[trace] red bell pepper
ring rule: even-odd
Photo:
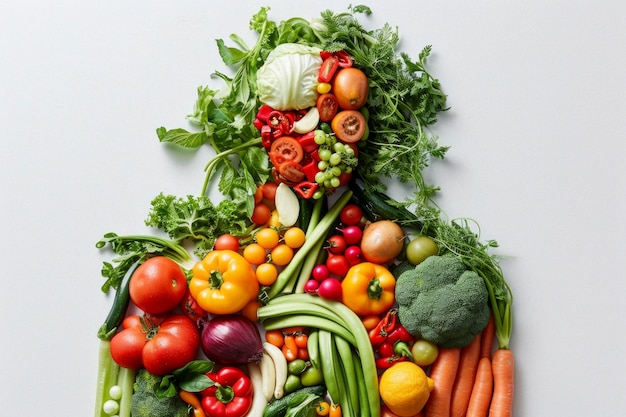
[[[293,187],[294,192],[302,198],[305,199],[311,199],[319,187],[317,183],[309,181],[302,181]]]
[[[210,372],[206,374],[216,384],[201,391],[201,402],[204,412],[210,417],[243,417],[248,413],[252,406],[253,394],[253,388],[251,380],[242,370],[236,367],[227,366],[222,368],[216,372]]]
[[[332,55],[323,60],[322,64],[320,68],[318,77],[318,81],[322,83],[329,83],[332,79],[336,72],[339,66],[339,59]]]

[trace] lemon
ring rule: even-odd
[[[401,417],[408,417],[413,416],[419,413],[427,402],[434,385],[433,379],[429,378],[421,367],[412,362],[398,362],[383,372],[380,379],[379,386],[379,391],[381,398],[386,406],[394,413]]]

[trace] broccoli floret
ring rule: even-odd
[[[448,255],[442,256],[431,256],[411,270],[406,271],[398,276],[395,290],[398,307],[398,317],[402,325],[414,336],[428,340],[442,347],[462,347],[468,345],[476,335],[484,329],[488,322],[490,314],[487,288],[482,278],[475,272],[467,268],[459,257]]]
[[[131,401],[131,415],[134,417],[189,417],[189,406],[176,395],[172,397],[159,398],[156,394],[156,390],[160,385],[162,378],[151,374],[143,368],[138,372],[134,388],[134,392]]]

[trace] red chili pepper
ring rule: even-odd
[[[393,344],[399,341],[403,341],[409,343],[413,341],[413,336],[409,333],[405,327],[398,323],[398,325],[388,335],[386,341]]]
[[[272,139],[273,141],[272,128],[268,125],[264,125],[261,129],[261,136],[262,144],[268,151],[271,147]]]
[[[323,61],[319,71],[318,80],[320,82],[327,83],[331,81],[339,66],[339,59],[332,55]]]
[[[381,343],[385,341],[387,337],[396,327],[398,323],[397,320],[397,309],[390,309],[387,313],[381,320],[374,329],[371,330],[369,334],[372,345],[376,347]]]
[[[221,369],[217,372],[212,372],[205,374],[216,383],[212,386],[207,388],[201,392],[202,399],[201,401],[202,407],[206,414],[210,416],[221,417],[242,417],[246,415],[252,406],[253,390],[252,383],[249,377],[239,368],[227,366]]]
[[[345,68],[352,67],[353,65],[353,59],[346,51],[342,50],[334,53],[334,56],[338,59],[339,65],[340,67]]]
[[[315,142],[315,131],[310,131],[312,132],[308,132],[301,136],[298,140],[299,142],[302,146],[304,151],[308,153],[310,153],[318,149],[319,145]]]
[[[376,367],[379,369],[386,369],[390,367],[395,363],[404,361],[408,359],[406,356],[402,356],[392,355],[394,356],[380,358],[376,360]]]
[[[293,187],[294,192],[302,198],[304,199],[308,199],[312,198],[314,194],[320,186],[317,183],[309,181],[302,181]]]

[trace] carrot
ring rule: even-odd
[[[481,345],[481,334],[477,334],[470,344],[461,349],[458,369],[451,395],[451,417],[465,417],[471,394],[480,357]]]
[[[179,390],[179,395],[182,400],[186,403],[193,408],[193,417],[206,417],[206,415],[197,396],[193,393],[185,390]]]
[[[440,348],[437,359],[432,365],[430,373],[430,377],[434,382],[434,387],[430,394],[425,410],[424,417],[450,417],[451,403],[451,395],[459,365],[461,348]]]
[[[494,387],[489,414],[490,417],[511,417],[513,409],[514,383],[514,356],[512,351],[508,349],[497,349],[494,354],[492,360],[492,368],[494,383]]]
[[[479,361],[474,383],[469,402],[466,415],[468,417],[487,417],[493,391],[493,379],[491,363],[491,359],[483,356]]]
[[[488,323],[484,329],[481,334],[481,348],[480,357],[487,357],[491,358],[492,354],[495,337],[495,320],[492,312],[490,316]]]

